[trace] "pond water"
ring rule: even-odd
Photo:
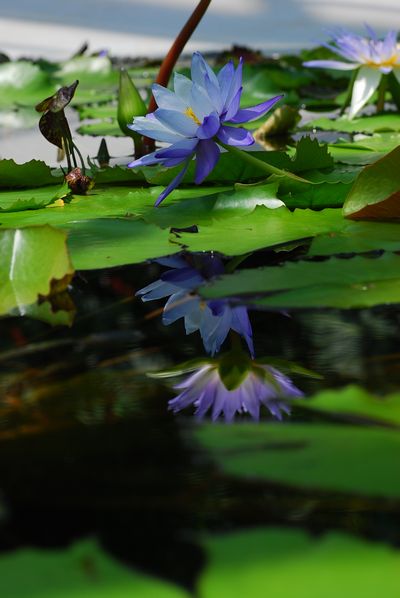
[[[149,378],[148,373],[169,368],[205,354],[198,334],[185,335],[182,321],[164,327],[160,319],[164,299],[144,304],[134,293],[160,277],[166,267],[153,263],[80,274],[75,280],[62,306],[77,310],[72,328],[54,328],[30,319],[12,318],[2,322],[0,396],[1,479],[1,551],[24,547],[63,548],[83,538],[95,536],[106,550],[124,563],[193,590],[208,560],[200,539],[206,533],[233,533],[250,527],[279,526],[307,531],[318,536],[332,530],[394,545],[399,542],[399,499],[352,487],[351,478],[358,466],[350,452],[358,449],[349,445],[348,462],[339,463],[339,468],[348,469],[347,476],[325,475],[312,454],[307,465],[321,473],[321,486],[306,477],[300,485],[291,472],[290,459],[304,450],[304,443],[280,435],[279,426],[349,427],[368,424],[368,419],[341,413],[311,411],[292,400],[292,415],[275,424],[266,408],[261,411],[262,438],[244,450],[286,460],[287,480],[252,473],[251,458],[236,475],[217,466],[211,452],[226,451],[223,428],[220,446],[199,437],[192,406],[175,415],[166,407],[175,394],[169,381]],[[400,375],[398,343],[399,311],[394,306],[362,310],[298,310],[290,314],[250,309],[256,354],[295,362],[320,374],[321,380],[293,375],[294,381],[308,396],[327,389],[356,385],[383,396],[399,389]],[[247,267],[273,262],[273,254],[262,252],[248,258]],[[226,453],[242,452],[240,442]],[[369,475],[380,478],[374,463]],[[239,416],[238,439],[245,416]],[[335,444],[329,447],[334,459]]]

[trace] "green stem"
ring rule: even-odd
[[[385,100],[385,96],[388,84],[388,79],[387,75],[382,75],[381,80],[379,84],[378,91],[378,97],[376,105],[377,114],[383,112],[384,108]]]
[[[236,156],[250,164],[254,166],[268,175],[274,175],[283,176],[302,183],[306,183],[310,184],[310,182],[305,179],[298,176],[288,171],[283,170],[276,167],[264,161],[254,157],[251,152],[241,150],[234,146],[228,145],[218,141],[219,144],[232,154]]]

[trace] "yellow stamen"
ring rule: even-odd
[[[185,111],[185,115],[192,119],[196,124],[200,126],[201,124],[201,122],[199,120],[191,107],[187,107]]]

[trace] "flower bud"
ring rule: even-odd
[[[141,136],[128,128],[128,124],[132,123],[134,117],[145,115],[147,111],[146,106],[137,89],[127,72],[122,68],[120,72],[119,89],[117,118],[121,131],[126,135],[135,139]]]

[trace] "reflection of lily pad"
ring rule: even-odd
[[[243,424],[239,426],[230,426],[210,424],[199,426],[195,432],[195,439],[206,449],[208,454],[225,473],[244,479],[259,479],[300,488],[308,488],[370,496],[400,498],[400,477],[398,473],[398,457],[400,449],[400,436],[397,430],[363,428],[347,425],[311,424],[290,423],[286,424]]]
[[[93,598],[126,598],[130,596],[137,596],[141,598],[183,598],[188,596],[185,591],[167,582],[162,581],[124,566],[108,555],[92,540],[84,540],[64,550],[43,550],[25,549],[5,554],[0,557],[0,565],[1,587],[5,596],[16,598]]]
[[[250,596],[256,598],[297,596],[295,598],[334,598],[338,596],[372,598],[382,595],[388,598],[395,598],[400,592],[398,572],[400,565],[400,553],[393,547],[335,532],[320,536],[312,536],[303,531],[284,528],[257,529],[206,537],[205,546],[209,559],[200,581],[200,595],[209,598]]]

